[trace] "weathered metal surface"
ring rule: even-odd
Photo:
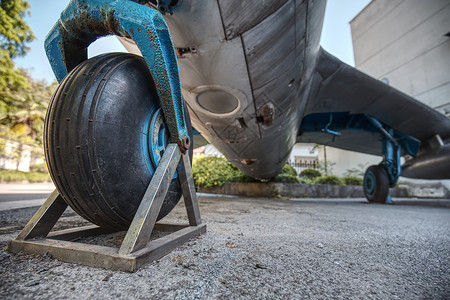
[[[228,39],[232,39],[240,35],[258,24],[280,8],[288,0],[249,0],[245,1],[239,0],[218,0],[221,12],[222,19],[226,37]]]
[[[325,113],[308,115],[304,118],[300,129],[301,133],[300,137],[305,143],[307,138],[312,135],[317,137],[322,136],[321,141],[325,144],[334,145],[339,148],[349,143],[349,138],[353,139],[353,147],[357,147],[358,151],[374,154],[383,153],[383,147],[382,142],[384,134],[388,134],[393,143],[398,143],[401,147],[404,155],[416,156],[420,146],[420,141],[412,137],[398,131],[394,130],[392,134],[387,133],[386,130],[391,130],[390,128],[382,124],[375,119],[363,114],[351,114],[343,112],[338,112],[334,113]],[[330,134],[329,131],[338,133],[336,134]],[[366,134],[369,139],[363,137]],[[330,140],[329,144],[326,140]]]
[[[99,235],[115,232],[95,225],[81,226],[83,227],[72,228],[51,232],[47,236],[47,238],[58,240],[67,241],[73,241],[78,240],[82,238]]]
[[[175,46],[181,49],[195,49],[195,52],[186,52],[179,61],[182,80],[183,94],[190,109],[193,126],[225,154],[227,158],[245,172],[256,177],[270,177],[276,175],[283,165],[294,143],[300,120],[296,116],[300,87],[308,83],[300,80],[303,73],[303,60],[305,53],[309,51],[306,47],[307,13],[308,1],[282,1],[274,3],[268,10],[255,12],[253,22],[242,35],[232,39],[226,39],[222,21],[224,12],[215,1],[190,0],[181,2],[175,7],[173,16],[164,16],[171,30]],[[206,110],[199,105],[196,97],[209,89],[225,91],[239,100],[239,107],[230,113],[216,114]],[[246,35],[253,37],[257,49],[248,50],[245,41]],[[252,74],[248,52],[257,53],[253,66],[256,71]],[[227,17],[239,19],[242,11],[234,10]],[[250,81],[252,76],[256,76],[259,89]],[[283,50],[283,44],[287,44],[291,52]],[[273,103],[273,109],[266,111],[269,106],[268,102]],[[254,4],[260,9],[265,3]],[[125,42],[128,50],[134,47]],[[268,16],[262,20],[257,14]],[[265,122],[258,122],[262,118],[266,118]],[[280,60],[283,65],[277,65]],[[275,20],[277,25],[271,24]],[[243,163],[249,161],[253,164]],[[282,14],[287,12],[289,16]]]
[[[35,214],[30,220],[24,228],[19,234],[16,239],[19,240],[24,240],[33,238],[46,236],[51,230],[59,218],[63,213],[68,206],[60,195],[56,189],[48,198]]]
[[[188,155],[183,155],[180,161],[178,168],[178,174],[180,174],[180,181],[182,185],[183,196],[189,220],[189,224],[192,226],[196,226],[201,224],[201,220],[196,193],[196,189],[194,184],[191,166],[190,160]]]
[[[51,195],[17,237],[8,243],[8,251],[15,253],[23,252],[42,255],[49,254],[58,259],[63,261],[116,270],[134,272],[143,264],[161,257],[193,237],[206,232],[206,225],[202,225],[190,166],[189,155],[181,155],[177,144],[171,142],[167,147],[130,227],[127,232],[120,248],[109,247],[73,242],[69,242],[84,237],[107,233],[104,229],[94,226],[89,226],[49,233],[67,205],[56,191]],[[181,163],[178,169],[188,217],[189,225],[173,224],[156,224],[156,220],[170,183],[181,158]],[[161,231],[170,231],[171,233],[160,238],[150,241],[154,227]],[[41,237],[41,239],[28,240],[26,239]]]
[[[145,60],[152,75],[162,105],[172,142],[177,142],[183,152],[187,150],[190,142],[184,121],[183,104],[180,82],[180,78],[175,51],[168,28],[161,14],[156,10],[130,1],[120,0],[111,1],[105,0],[71,0],[68,6],[62,13],[60,18],[46,38],[45,45],[47,55],[56,77],[59,82],[65,77],[67,73],[87,58],[87,46],[99,37],[112,34],[133,39]]]
[[[303,118],[314,113],[340,112],[366,114],[374,117],[390,127],[423,141],[438,133],[446,139],[450,137],[450,120],[392,88],[388,87],[333,58],[320,49],[319,43],[326,3],[322,0],[254,1],[212,1],[184,0],[174,10],[174,15],[165,17],[173,35],[176,48],[196,50],[183,52],[180,61],[183,89],[183,93],[190,107],[194,126],[233,163],[247,174],[256,177],[270,177],[275,175],[282,166],[296,140],[295,135],[301,135],[296,141],[319,143],[361,152],[383,154],[378,132],[357,131],[344,129],[336,144],[332,136],[316,132],[298,132]],[[216,115],[208,113],[197,104],[196,97],[198,91],[224,86],[229,90],[235,88],[243,93],[249,100],[241,101],[241,107],[233,114]],[[264,122],[263,112],[269,103],[273,103],[273,122]],[[415,115],[424,117],[418,123]],[[245,60],[243,64],[241,57],[243,51]],[[251,5],[255,10],[249,12]],[[219,18],[223,24],[218,23]]]
[[[160,258],[167,254],[175,248],[185,243],[192,238],[206,232],[206,225],[190,226],[180,229],[178,225],[162,225],[158,229],[164,228],[168,231],[177,230],[151,242],[144,248],[139,251],[129,255],[120,255],[117,248],[55,239],[49,238],[27,241],[11,240],[8,246],[8,251],[15,253],[25,252],[26,253],[40,255],[49,255],[61,261],[120,271],[133,272],[137,271],[142,265]],[[85,229],[82,228],[72,232],[73,236],[86,236]],[[56,232],[52,235],[57,236],[60,232]]]
[[[180,153],[177,145],[171,142],[166,148],[163,156],[144,195],[142,200],[125,237],[119,253],[123,255],[129,254],[145,247],[149,241],[151,233],[155,224],[165,196],[168,190],[171,181],[180,160]]]
[[[209,123],[231,128],[237,123],[236,118],[243,118],[248,126],[248,132],[259,132],[259,126],[254,122],[255,114],[252,92],[248,76],[246,62],[241,39],[225,40],[224,36],[219,7],[216,1],[193,0],[180,2],[174,9],[174,15],[164,17],[171,31],[175,47],[182,49],[189,48],[195,48],[195,52],[186,53],[179,59],[180,73],[183,79],[182,83],[183,95],[190,109],[190,113],[193,126],[206,136],[210,136],[219,141],[227,132],[216,132],[204,125]],[[211,90],[222,90],[238,100],[238,107],[229,113],[216,114],[202,107],[197,101],[197,95]],[[240,143],[241,139],[237,138],[233,142]]]
[[[429,150],[419,155],[414,159],[405,162],[405,163],[402,167],[402,176],[413,178],[434,179],[446,179],[450,178],[450,144],[448,144],[435,149]]]
[[[146,248],[140,250],[132,254],[135,258],[136,263],[133,271],[135,271],[143,265],[149,262],[159,259],[173,250],[177,247],[185,243],[191,239],[202,234],[206,233],[206,224],[201,224],[197,226],[190,226],[153,241],[148,244]]]
[[[389,182],[390,187],[394,187],[398,180],[400,176],[401,172],[401,148],[399,144],[393,139],[394,131],[393,129],[387,129],[388,136],[383,134],[383,149],[382,147],[383,155],[383,160],[380,165],[383,166],[387,172],[388,176]]]
[[[324,112],[335,112],[366,113],[392,128],[423,141],[427,141],[437,133],[444,138],[450,137],[450,119],[422,103],[379,81],[343,63],[325,51],[321,49],[316,70],[317,77],[313,83],[314,87],[309,95],[308,106],[305,115]],[[416,118],[420,115],[420,121]]]

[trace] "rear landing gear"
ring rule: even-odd
[[[371,165],[366,171],[363,181],[363,187],[364,193],[369,202],[385,203],[389,194],[389,182],[388,175],[386,171],[382,166],[378,165]]]
[[[367,116],[368,120],[380,131],[382,139],[382,143],[383,161],[378,165],[371,165],[366,171],[363,181],[363,187],[364,193],[369,202],[385,203],[390,204],[392,200],[389,194],[389,188],[395,186],[401,174],[401,145],[395,137],[395,131],[390,128],[384,128],[382,124],[375,119]]]

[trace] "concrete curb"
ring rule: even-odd
[[[284,197],[307,198],[364,198],[362,186],[333,185],[319,184],[278,183],[236,183],[228,182],[221,187],[205,188],[198,188],[198,192],[204,193],[219,194],[253,197]],[[393,188],[389,190],[392,197],[399,198],[417,197],[422,198],[450,198],[448,193],[436,192],[435,187],[419,188],[415,186],[411,187],[404,185],[398,188]]]

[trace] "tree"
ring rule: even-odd
[[[50,99],[57,86],[56,81],[51,85],[47,85],[46,81],[33,79],[28,73],[23,70],[20,70],[22,75],[27,80],[27,86],[19,89],[15,93],[14,97],[9,105],[8,111],[4,118],[0,120],[0,124],[8,125],[12,131],[22,136],[29,136],[38,146],[42,146],[42,134],[44,127],[44,121],[47,107]]]
[[[25,0],[0,0],[0,156],[7,156],[20,161],[23,145],[37,146],[38,152],[43,156],[42,145],[42,137],[46,107],[57,84],[48,86],[44,81],[35,80],[29,76],[27,72],[15,67],[13,59],[25,55],[30,48],[26,45],[34,39],[33,31],[23,19],[29,12],[30,4]],[[4,152],[8,142],[18,145],[14,151]]]
[[[3,118],[8,108],[8,103],[4,100],[14,98],[14,93],[17,89],[22,88],[27,86],[27,79],[22,75],[21,71],[15,68],[13,60],[14,58],[25,55],[28,50],[27,43],[32,41],[35,38],[31,29],[23,18],[29,11],[30,6],[28,2],[23,0],[1,0],[0,3],[0,119]]]

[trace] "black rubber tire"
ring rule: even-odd
[[[150,119],[152,115],[160,105],[154,84],[144,59],[136,55],[121,53],[110,53],[86,60],[69,73],[59,86],[52,99],[47,112],[44,133],[44,146],[47,164],[53,181],[66,203],[82,217],[97,225],[110,229],[121,230],[129,227],[154,172],[154,167],[151,162],[148,146]],[[158,218],[160,219],[169,213],[178,202],[181,196],[181,189],[178,180],[173,179]],[[187,109],[185,113],[190,136],[192,132]],[[192,147],[190,153],[192,159]]]
[[[364,193],[369,202],[385,203],[389,192],[389,182],[388,175],[386,171],[382,166],[376,165],[371,165],[366,171],[363,181],[363,185]]]

